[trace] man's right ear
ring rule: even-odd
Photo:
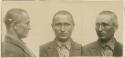
[[[13,21],[10,25],[10,26],[15,28],[16,25],[16,21]]]
[[[53,24],[51,24],[52,29],[53,28]]]
[[[54,29],[54,25],[52,23],[51,25],[52,29]]]

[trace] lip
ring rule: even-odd
[[[59,35],[64,36],[66,35],[66,33],[62,33]]]
[[[99,33],[99,36],[104,36],[106,34],[102,33]]]
[[[29,32],[29,30],[26,30],[25,33],[28,34]]]

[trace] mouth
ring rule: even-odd
[[[105,36],[105,34],[103,33],[98,33],[99,36]]]
[[[25,34],[28,34],[29,32],[30,31],[25,31]]]
[[[62,33],[59,35],[63,36],[66,36],[66,33]]]

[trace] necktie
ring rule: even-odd
[[[59,56],[62,57],[68,57],[69,55],[69,51],[66,46],[67,45],[63,45],[58,49],[59,51]]]
[[[104,56],[112,56],[113,54],[113,53],[111,49],[107,44],[104,48]]]

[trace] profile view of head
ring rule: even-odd
[[[71,15],[72,14],[65,10],[61,10],[57,12],[56,13],[53,17],[52,27],[55,33],[57,39],[63,42],[67,40],[71,37],[72,31],[74,27],[74,23],[73,16]]]
[[[114,34],[118,27],[117,16],[114,12],[110,11],[103,11],[100,13],[99,14],[96,20],[96,31],[98,36],[100,40],[106,41],[110,40],[113,36],[114,38]]]
[[[27,35],[30,29],[30,20],[28,19],[30,19],[28,14],[27,11],[26,11],[22,9],[16,8],[12,8],[14,9],[10,9],[5,16],[4,21],[6,26],[7,32],[12,32],[13,30],[13,34],[14,33],[20,38],[25,38]]]

